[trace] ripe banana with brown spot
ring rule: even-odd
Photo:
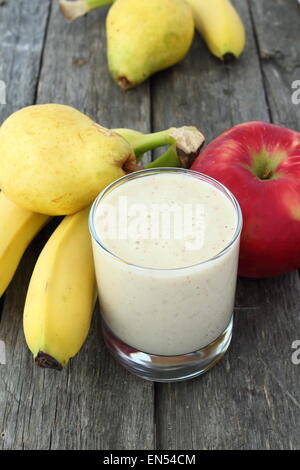
[[[88,226],[88,218],[89,208],[80,212],[65,217],[49,239],[41,253],[38,259],[31,278],[26,299],[24,311],[24,327],[25,337],[29,348],[33,354],[36,363],[41,367],[60,370],[81,348],[88,334],[96,298],[95,281],[95,275],[90,236]]]

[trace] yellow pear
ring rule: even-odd
[[[136,160],[141,158],[144,153],[159,147],[169,146],[167,152],[151,165],[178,166],[190,164],[204,140],[203,135],[194,126],[185,126],[147,134],[142,134],[129,129],[110,130],[101,126],[84,114],[71,107],[58,104],[46,104],[26,107],[12,114],[0,127],[0,187],[8,198],[22,208],[33,212],[51,215],[66,215],[75,213],[88,206],[107,185],[129,172],[143,168],[136,164]]]
[[[0,187],[8,198],[25,209],[35,212],[53,215],[59,215],[75,213],[88,205],[104,187],[125,174],[124,167],[135,162],[135,154],[130,144],[120,135],[97,124],[86,115],[69,106],[57,104],[45,104],[26,107],[12,114],[2,125],[0,129]]]
[[[153,73],[171,66],[183,59],[191,45],[194,33],[194,23],[191,9],[185,0],[116,0],[110,9],[106,20],[108,57],[109,68],[114,79],[123,89],[133,87],[147,79]]]

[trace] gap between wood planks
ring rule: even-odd
[[[247,0],[249,15],[253,32],[255,46],[257,54],[257,56],[259,60],[259,64],[262,78],[262,82],[265,98],[267,105],[267,112],[269,116],[270,122],[274,122],[273,120],[271,108],[267,91],[265,74],[264,71],[262,64],[262,59],[260,53],[259,45],[258,40],[258,36],[255,23],[251,6],[251,0]]]
[[[36,83],[35,87],[33,104],[35,104],[37,100],[38,94],[39,81],[41,73],[43,63],[44,53],[48,32],[48,30],[50,19],[52,8],[52,1],[50,1],[46,20],[46,24],[44,33],[43,42],[41,50],[41,54],[40,57],[38,74]]]

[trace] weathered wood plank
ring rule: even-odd
[[[42,2],[38,0],[33,0],[29,3],[24,0],[16,2],[9,0],[0,4],[0,120],[0,124],[9,115],[18,108],[32,103],[34,99],[38,78],[41,58],[50,5],[49,0]],[[4,300],[4,296],[0,301],[0,321]],[[32,18],[30,23],[24,20],[28,17]]]
[[[16,2],[12,0],[8,0],[0,5],[0,123],[14,111],[33,102],[36,90],[44,40],[50,6],[50,0],[33,0],[29,2],[25,0],[20,0]],[[0,303],[0,320],[2,310],[3,298]],[[25,19],[30,18],[30,22]]]
[[[26,288],[38,249],[35,243],[24,260],[7,295],[0,327],[0,337],[6,338],[8,363],[1,371],[0,394],[0,432],[4,433],[0,448],[11,449],[133,449],[140,448],[151,449],[154,445],[154,406],[153,385],[142,381],[130,375],[113,361],[104,348],[100,329],[98,308],[90,336],[84,348],[65,370],[60,373],[35,369],[24,341],[21,320]],[[53,5],[48,31],[37,98],[38,102],[59,102],[72,105],[87,113],[103,125],[115,127],[130,127],[146,131],[150,129],[150,106],[148,84],[130,92],[123,94],[109,77],[106,66],[103,18],[104,13],[97,11],[69,25],[59,14],[57,6]],[[45,241],[41,238],[40,245]]]
[[[193,381],[174,385],[159,386],[157,392],[159,426],[157,438],[160,448],[204,449],[300,449],[300,395],[299,388],[300,368],[291,361],[292,343],[299,335],[300,322],[299,315],[299,305],[300,285],[298,276],[296,272],[290,275],[268,280],[255,281],[239,279],[236,307],[236,319],[233,340],[229,352],[218,365],[205,375]]]
[[[50,0],[32,0],[28,2],[28,0],[6,0],[0,7],[0,80],[4,82],[6,86],[6,104],[0,104],[0,122],[13,112],[21,107],[34,103],[46,28],[50,6]]]
[[[273,122],[277,124],[289,127],[298,131],[300,130],[300,106],[299,102],[292,102],[292,94],[298,90],[292,88],[293,82],[300,79],[300,54],[299,41],[300,19],[300,7],[295,0],[267,0],[263,1],[255,0],[251,0],[249,3],[251,10],[258,43],[262,66],[271,114]],[[298,93],[295,99],[300,97]]]
[[[238,281],[236,321],[232,345],[229,352],[219,364],[207,374],[193,381],[177,384],[156,384],[156,402],[157,446],[161,449],[239,449],[300,448],[299,421],[299,407],[300,401],[299,388],[300,368],[291,363],[291,344],[299,335],[299,304],[300,284],[297,272],[276,279],[256,281],[243,279]],[[154,114],[153,119],[156,129],[167,124],[196,124],[205,134],[208,141],[233,124],[250,120],[269,120],[269,115],[259,61],[257,55],[247,2],[235,1],[246,24],[248,37],[247,47],[242,57],[236,64],[226,67],[210,56],[200,39],[196,40],[190,56],[179,66],[154,79],[152,92]]]
[[[230,351],[221,363],[208,374],[191,382],[156,386],[156,407],[157,446],[162,449],[191,448],[300,448],[299,423],[300,396],[298,389],[300,368],[291,362],[291,345],[299,334],[299,279],[296,272],[280,278],[264,281],[239,280],[235,334]],[[153,387],[131,376],[113,362],[103,347],[97,315],[87,344],[66,370],[60,374],[36,369],[25,346],[21,325],[21,315],[28,282],[36,257],[50,231],[45,230],[26,254],[6,298],[3,319],[0,325],[0,339],[6,338],[8,364],[0,369],[0,448],[41,448],[83,449],[154,448]],[[181,64],[157,76],[152,80],[153,110],[153,125],[156,130],[172,125],[195,124],[201,128],[209,140],[233,124],[252,119],[269,119],[258,59],[256,54],[246,2],[238,1],[238,5],[247,24],[249,39],[244,56],[233,66],[225,67],[209,55],[199,37],[195,42],[190,56]],[[49,27],[37,102],[56,101],[74,105],[105,125],[114,127],[131,126],[145,131],[150,128],[149,84],[124,94],[111,82],[105,65],[104,29],[99,27],[98,19],[104,14],[96,12],[72,25],[65,23],[54,6]],[[297,79],[297,61],[292,43],[297,16],[291,0],[253,1],[252,12],[262,59],[262,64],[272,117],[275,121],[295,128],[299,127],[299,107],[288,107],[287,96],[291,96],[291,77]],[[31,83],[19,77],[13,90],[18,96],[5,107],[0,107],[2,117],[34,100],[39,69],[39,50],[35,40],[26,57],[20,49],[17,56],[5,54],[5,76],[0,61],[0,80],[31,72]],[[10,19],[22,12],[22,31],[32,31],[32,23],[26,15],[31,8],[42,8],[47,2],[33,1],[16,12],[16,2],[8,2]],[[269,32],[272,22],[280,22],[280,27],[290,39],[289,47],[285,48],[286,38],[276,42],[275,61]],[[0,7],[0,40],[4,30]],[[16,42],[24,44],[25,33]],[[263,50],[271,51],[271,56],[264,57]],[[273,17],[266,20],[267,7]],[[39,26],[47,19],[41,14]],[[31,52],[37,54],[37,60],[32,58]],[[292,19],[287,11],[295,13]],[[292,54],[279,54],[291,50]]]
[[[63,372],[41,370],[35,367],[31,355],[26,348],[22,327],[22,313],[28,282],[38,253],[44,243],[48,233],[42,233],[28,251],[19,268],[11,287],[7,293],[2,321],[0,325],[0,337],[5,338],[7,353],[7,366],[1,366],[0,387],[0,449],[111,449],[144,447],[151,448],[153,436],[152,424],[148,416],[151,412],[152,387],[126,373],[123,369],[115,364],[104,347],[101,334],[98,307],[95,312],[94,320],[90,335],[83,349]]]
[[[88,114],[104,126],[112,128],[117,127],[132,127],[143,132],[149,131],[150,121],[149,111],[150,105],[149,82],[132,90],[125,92],[113,83],[108,71],[106,56],[105,21],[106,9],[98,10],[71,24],[65,21],[55,7],[51,17],[44,55],[42,73],[38,89],[38,103],[55,102],[71,105]]]

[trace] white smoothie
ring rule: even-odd
[[[114,334],[127,344],[141,351],[159,355],[176,355],[188,353],[204,347],[220,336],[230,322],[233,311],[236,282],[239,245],[239,236],[235,238],[238,223],[237,210],[231,198],[216,186],[201,179],[192,173],[163,172],[149,173],[114,187],[102,197],[95,208],[93,220],[97,241],[92,238],[100,302],[104,321]]]

